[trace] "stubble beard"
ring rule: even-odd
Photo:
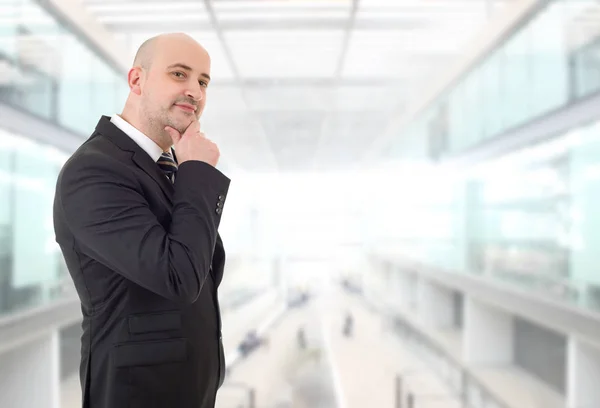
[[[172,146],[172,140],[169,134],[164,129],[167,125],[175,129],[181,134],[185,131],[186,127],[181,124],[176,122],[171,116],[169,108],[161,108],[158,110],[153,110],[145,106],[143,110],[143,114],[146,119],[148,130],[148,135],[156,141],[161,147]]]

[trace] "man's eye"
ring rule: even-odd
[[[172,74],[179,78],[184,78],[185,76],[185,74],[181,72],[175,72]]]

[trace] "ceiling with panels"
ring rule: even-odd
[[[133,56],[138,46],[146,39],[158,33],[183,31],[197,39],[211,54],[213,81],[209,89],[207,106],[202,122],[204,132],[219,144],[224,158],[235,167],[252,171],[314,171],[350,169],[356,165],[369,145],[384,129],[393,115],[399,115],[418,93],[419,89],[462,54],[469,42],[499,11],[513,0],[123,0],[81,0],[88,11],[116,37]]]

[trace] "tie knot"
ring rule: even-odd
[[[157,163],[161,169],[170,180],[173,181],[173,176],[177,169],[177,165],[172,156],[169,152],[163,152],[160,157]]]

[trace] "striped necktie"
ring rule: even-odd
[[[170,152],[163,152],[157,162],[160,168],[170,181],[173,183],[175,178],[175,174],[178,168]]]

